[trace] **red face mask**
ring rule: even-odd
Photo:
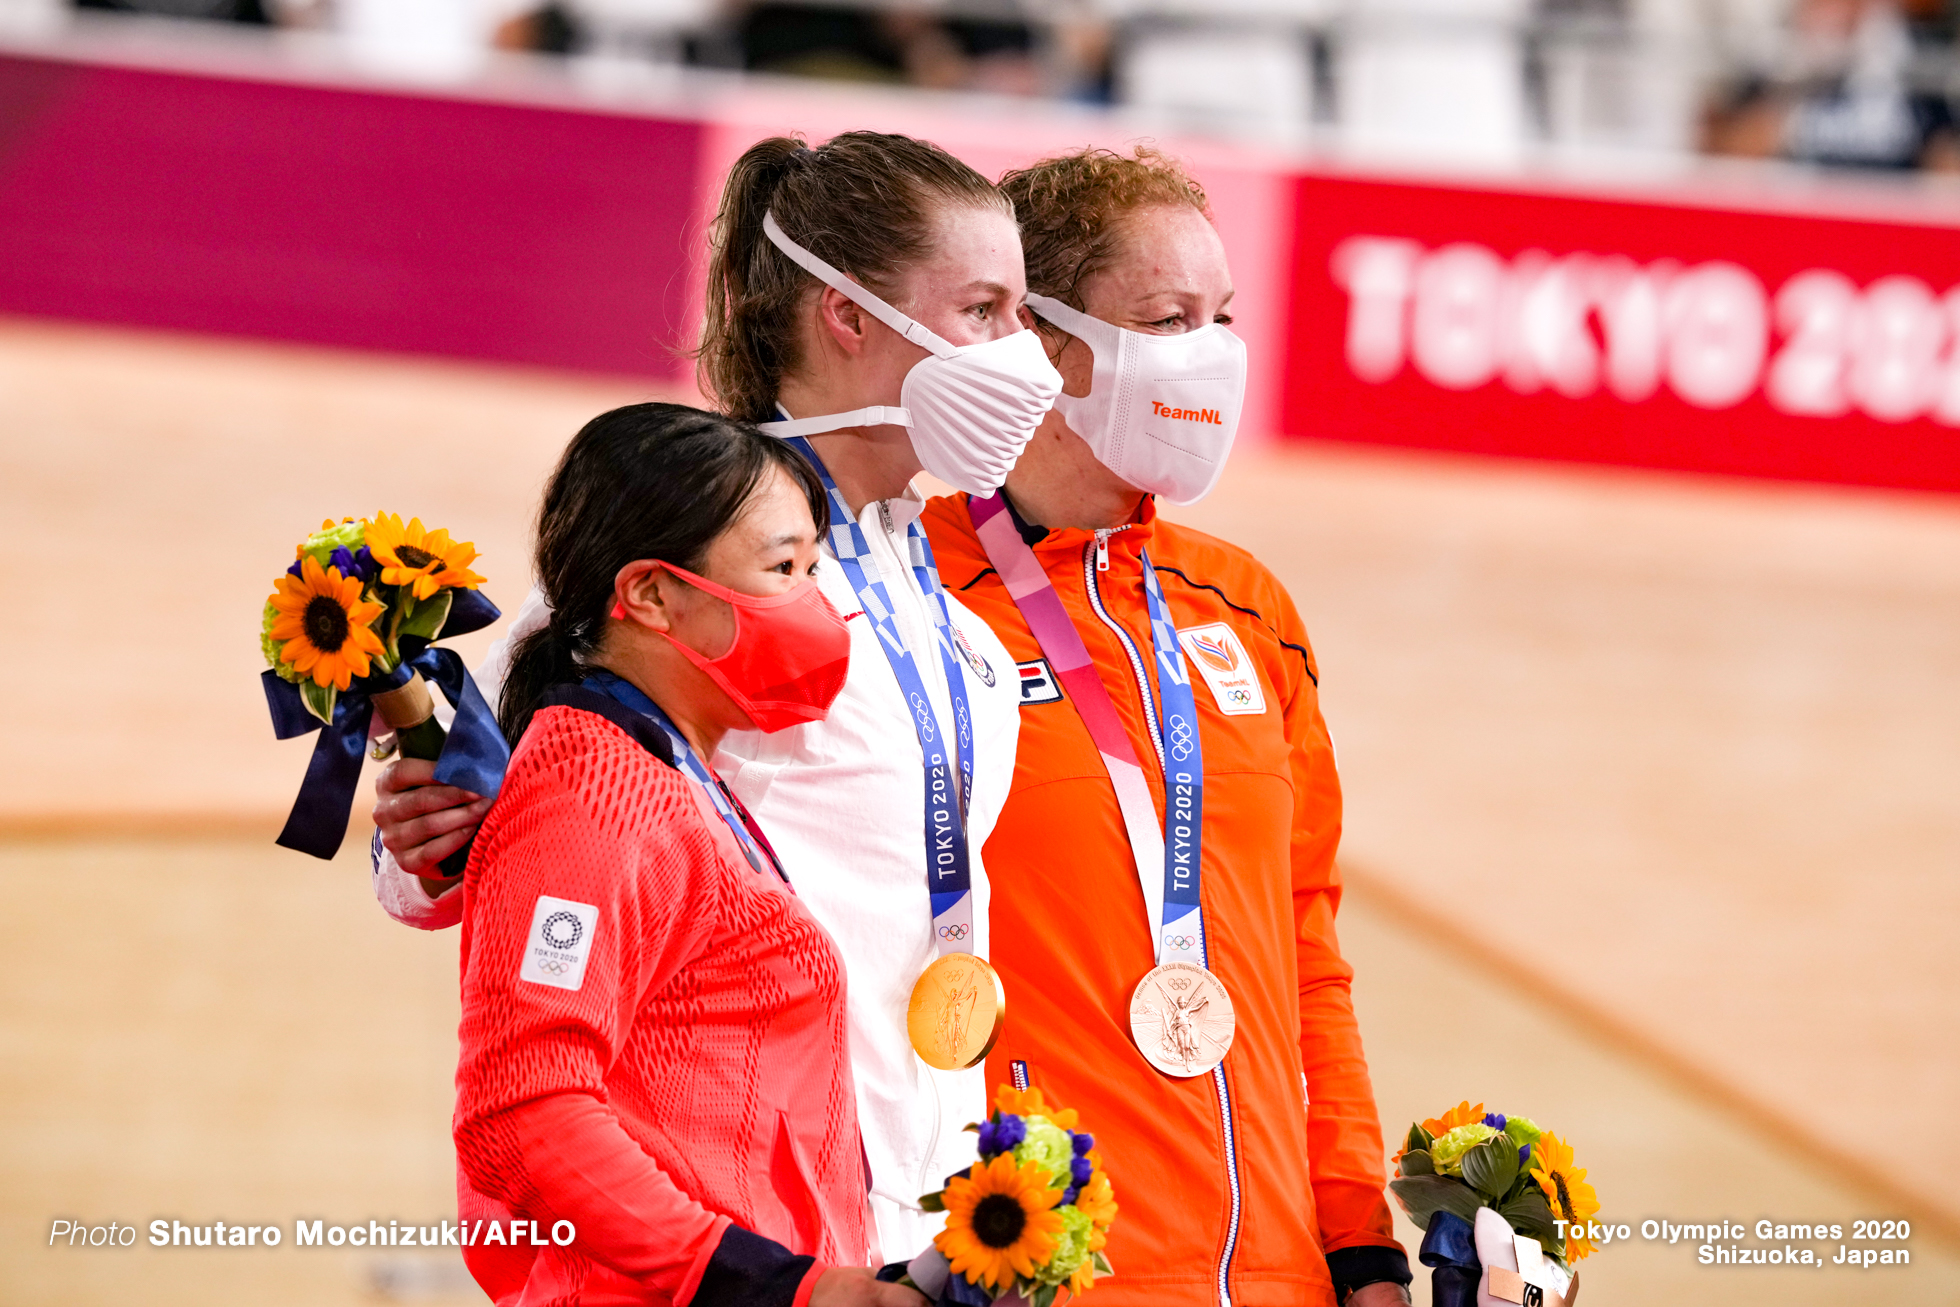
[[[823,718],[844,685],[849,663],[850,636],[844,619],[812,580],[779,595],[765,597],[738,593],[664,561],[661,567],[706,593],[726,601],[733,607],[737,632],[728,653],[710,660],[680,641],[667,637],[681,653],[719,685],[759,730],[767,733]]]

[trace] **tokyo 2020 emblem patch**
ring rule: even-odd
[[[536,903],[530,929],[525,939],[520,980],[575,991],[581,988],[597,924],[598,910],[596,906],[541,895]]]

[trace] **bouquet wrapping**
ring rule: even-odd
[[[406,756],[437,760],[436,780],[494,798],[510,753],[490,709],[458,656],[435,641],[484,628],[501,614],[477,589],[484,579],[469,568],[477,556],[473,546],[388,513],[365,519],[329,520],[298,546],[294,563],[276,582],[262,614],[261,644],[268,666],[261,679],[277,739],[320,732],[299,794],[277,843],[324,859],[335,856],[345,831],[367,744],[378,718]],[[448,732],[435,720],[428,682],[438,685],[457,712]]]
[[[966,1127],[978,1134],[979,1162],[947,1180],[946,1189],[921,1197],[925,1210],[947,1212],[947,1223],[929,1247],[909,1264],[887,1267],[880,1277],[911,1285],[941,1306],[986,1307],[998,1302],[1052,1307],[1061,1296],[1086,1294],[1098,1277],[1113,1274],[1103,1249],[1118,1209],[1093,1136],[1077,1129],[1077,1112],[1050,1108],[1039,1090],[1001,1086],[987,1121]]]
[[[1585,1169],[1574,1167],[1572,1147],[1526,1118],[1490,1113],[1466,1100],[1441,1116],[1411,1126],[1403,1149],[1394,1156],[1397,1172],[1389,1187],[1413,1223],[1426,1232],[1418,1257],[1432,1269],[1432,1299],[1436,1307],[1475,1307],[1480,1303],[1510,1302],[1539,1307],[1569,1307],[1577,1296],[1577,1277],[1569,1268],[1593,1250],[1585,1230],[1600,1206]]]

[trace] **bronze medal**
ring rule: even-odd
[[[1185,1079],[1208,1073],[1222,1062],[1233,1041],[1236,1025],[1235,1013],[1227,990],[1214,974],[1194,963],[1178,961],[1159,965],[1146,974],[1134,989],[1130,1007],[1132,1036],[1146,1061],[1164,1074]]]
[[[911,993],[908,1012],[908,1031],[914,1052],[929,1065],[942,1070],[960,1070],[978,1065],[992,1049],[1004,1025],[1005,995],[998,975],[987,961],[969,953],[950,953],[937,958],[923,973]]]

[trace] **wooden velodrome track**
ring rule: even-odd
[[[1944,1175],[1960,1078],[1954,921],[1960,920],[1960,502],[1302,447],[1243,451],[1219,492],[1186,517],[1252,548],[1289,583],[1314,634],[1349,800],[1344,937],[1388,1133],[1468,1096],[1551,1123],[1573,1140],[1614,1221],[1912,1219],[1909,1269],[1698,1267],[1692,1247],[1633,1239],[1584,1264],[1589,1303],[1949,1304],[1960,1299],[1960,1205]],[[526,585],[526,531],[540,479],[571,430],[600,408],[650,395],[644,384],[0,319],[0,576],[10,617],[0,649],[0,878],[10,910],[0,915],[0,1300],[23,1304],[326,1303],[481,1300],[441,1254],[293,1248],[293,1220],[432,1222],[453,1208],[448,1122],[456,939],[396,928],[371,906],[360,831],[335,864],[316,864],[270,845],[307,751],[271,741],[257,684],[257,608],[296,537],[326,514],[413,511],[477,541],[492,594],[512,606]],[[215,1251],[47,1247],[52,1220],[281,1224],[281,1248]]]

